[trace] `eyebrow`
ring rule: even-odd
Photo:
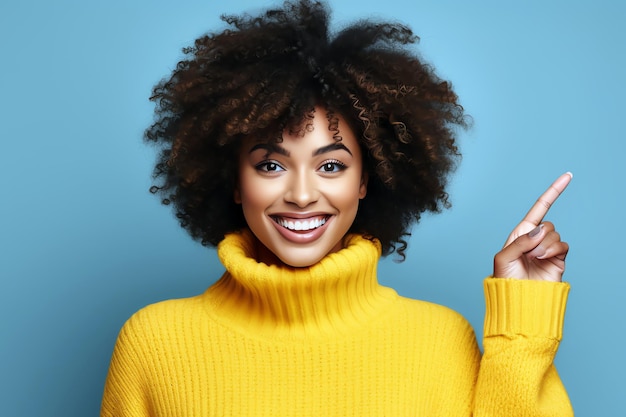
[[[263,149],[266,150],[268,155],[272,153],[277,153],[289,157],[291,153],[286,149],[278,144],[264,143],[258,143],[250,149],[249,154],[259,149]],[[313,152],[312,156],[316,156],[336,150],[344,150],[352,156],[352,152],[343,144],[339,142],[337,142],[324,146],[318,149]]]
[[[336,142],[320,148],[316,150],[313,154],[313,156],[317,156],[335,150],[344,150],[350,154],[352,156],[351,152],[345,145],[340,142]]]
[[[281,146],[276,144],[268,143],[259,143],[255,145],[250,149],[249,153],[251,153],[259,149],[263,149],[267,151],[267,155],[268,155],[272,153],[278,153],[285,156],[289,157],[290,156],[290,152]]]

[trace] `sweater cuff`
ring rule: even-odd
[[[533,337],[543,337],[561,340],[567,298],[570,287],[568,283],[497,278],[486,278],[484,284],[486,307],[484,330],[484,337],[503,335],[520,335]]]

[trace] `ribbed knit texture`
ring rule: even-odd
[[[152,304],[136,313],[124,326],[117,341],[105,387],[101,416],[157,416],[161,417],[222,416],[571,416],[568,398],[551,364],[561,335],[562,318],[568,285],[538,285],[534,282],[486,279],[487,307],[485,354],[482,360],[471,326],[458,314],[442,306],[400,297],[394,290],[379,285],[375,274],[381,246],[359,236],[346,237],[343,250],[328,256],[310,268],[271,267],[254,260],[253,238],[249,232],[227,236],[217,250],[227,272],[201,296]],[[538,317],[525,319],[523,313],[529,310]],[[547,304],[537,307],[534,303],[541,298]],[[513,287],[523,282],[521,292]]]

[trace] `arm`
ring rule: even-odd
[[[533,206],[522,221],[509,236],[503,248],[494,258],[494,278],[485,279],[486,312],[483,344],[484,350],[475,391],[474,416],[546,416],[572,416],[573,412],[566,392],[553,365],[554,360],[562,334],[563,321],[569,285],[561,282],[565,266],[565,258],[569,249],[567,243],[563,242],[551,223],[542,221],[548,210],[569,183],[572,177],[569,173],[558,178]]]
[[[563,321],[569,285],[562,283],[489,278],[485,282],[486,312],[483,343],[484,351],[480,366],[475,392],[474,417],[490,416],[525,417],[572,416],[573,412],[566,392],[553,365],[553,361],[561,338]]]

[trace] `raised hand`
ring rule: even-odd
[[[572,174],[568,172],[562,175],[542,194],[523,219],[513,230],[509,236],[502,250],[495,255],[494,262],[494,277],[526,279],[552,281],[561,281],[565,266],[565,259],[569,249],[569,245],[561,240],[552,223],[542,221],[552,205],[568,185],[572,178]]]

